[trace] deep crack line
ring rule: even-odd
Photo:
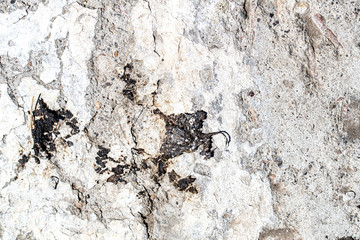
[[[142,218],[142,222],[145,227],[147,235],[147,239],[150,239],[149,226],[147,222],[146,221],[147,217],[143,215],[143,214],[139,212],[140,217]]]

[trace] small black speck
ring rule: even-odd
[[[17,1],[15,0],[11,0],[11,2],[9,3],[13,4]]]
[[[252,91],[250,91],[248,94],[248,96],[252,97],[256,94]]]
[[[273,24],[273,26],[275,26],[279,24],[279,21],[277,19]]]
[[[270,18],[271,18],[275,15],[272,13],[269,14]]]

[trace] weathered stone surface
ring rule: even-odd
[[[360,44],[360,1],[241,0],[195,1],[182,0],[164,1],[151,0],[103,1],[50,0],[35,1],[5,0],[0,5],[0,239],[355,239],[360,238],[359,199],[360,135]]]

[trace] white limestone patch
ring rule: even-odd
[[[22,103],[24,107],[24,111],[27,112],[31,110],[29,109],[35,110],[34,108],[37,100],[40,96],[51,109],[59,109],[57,102],[60,92],[59,90],[54,90],[48,89],[43,86],[39,84],[33,79],[29,77],[24,77],[21,81],[18,87],[18,91],[20,94],[21,98],[23,102]]]
[[[94,27],[97,20],[97,11],[84,8],[72,1],[56,1],[52,0],[46,5],[40,4],[37,11],[26,14],[24,11],[18,10],[10,14],[6,14],[0,15],[0,22],[9,23],[0,25],[0,55],[7,55],[19,59],[21,65],[25,66],[29,58],[29,53],[34,52],[42,55],[42,64],[43,70],[39,76],[42,82],[46,84],[58,79],[62,72],[62,87],[65,95],[68,99],[68,106],[70,110],[78,116],[82,125],[89,117],[89,111],[87,110],[84,97],[89,81],[87,77],[87,64],[90,57],[93,46]],[[55,43],[57,39],[67,39],[68,41],[60,60],[57,51]],[[12,41],[11,47],[7,45],[9,41]],[[67,5],[66,9],[63,7]]]
[[[17,10],[9,14],[0,14],[0,55],[8,55],[11,57],[18,58],[22,66],[26,65],[31,51],[47,53],[48,44],[44,44],[46,41],[46,37],[49,35],[51,26],[51,19],[62,13],[63,8],[69,1],[63,1],[51,0],[46,7],[44,4],[39,4],[37,11],[28,13],[24,10]],[[9,40],[14,43],[9,46],[8,44]]]
[[[144,65],[146,69],[145,74],[149,76],[150,82],[155,83],[159,80],[159,87],[154,105],[166,114],[188,112],[192,111],[194,99],[203,99],[204,108],[211,108],[213,97],[220,93],[227,93],[231,99],[233,93],[237,93],[243,89],[248,88],[253,84],[250,74],[250,70],[243,62],[243,55],[237,51],[231,40],[225,35],[223,36],[225,44],[220,48],[210,49],[202,43],[193,41],[184,35],[184,31],[190,31],[196,28],[202,28],[201,23],[199,26],[195,25],[195,19],[193,14],[197,11],[192,4],[184,1],[174,1],[170,3],[161,4],[154,2],[150,3],[151,12],[149,6],[143,2],[139,2],[132,13],[132,24],[134,28],[134,34],[136,45],[132,55],[135,59],[143,61]],[[214,73],[213,79],[208,82],[201,78],[201,70],[208,66],[208,72]],[[214,13],[214,20],[219,21]]]
[[[95,185],[99,175],[95,172],[93,164],[95,161],[95,154],[91,154],[89,147],[87,144],[88,140],[82,133],[70,137],[69,140],[73,142],[74,146],[70,147],[65,143],[65,144],[59,139],[55,140],[56,147],[57,151],[55,158],[58,165],[62,172],[67,176],[71,176],[82,180],[83,183],[86,188],[91,188]],[[65,134],[62,131],[65,129],[60,129],[62,138]]]
[[[169,167],[169,171],[173,170],[182,177],[186,177],[190,175],[196,178],[194,184],[199,190],[198,194],[187,193],[182,197],[181,193],[174,191],[174,188],[166,186],[166,191],[169,197],[169,202],[158,208],[154,212],[155,219],[153,229],[154,236],[161,239],[165,235],[170,234],[169,239],[177,239],[182,238],[187,239],[259,239],[259,236],[263,229],[270,226],[275,219],[273,211],[270,185],[267,179],[263,179],[260,174],[250,174],[246,171],[236,162],[223,160],[219,163],[213,159],[205,160],[201,160],[201,156],[196,153],[184,154],[171,160],[174,163]],[[205,175],[202,171],[193,172],[193,166],[199,166],[207,171]]]
[[[48,54],[43,56],[42,61],[44,69],[44,70],[40,75],[40,79],[46,84],[56,80],[58,75],[61,70],[60,65],[60,61],[56,55],[54,46],[53,43],[50,47],[52,52],[51,52]]]
[[[5,84],[1,84],[0,87],[0,103],[1,101],[0,108],[0,139],[2,139],[4,135],[9,134],[10,130],[23,124],[24,120],[24,116],[22,112],[13,102],[9,96],[7,92],[7,85]]]
[[[66,25],[68,33],[68,46],[65,50],[61,58],[63,65],[63,74],[61,80],[64,96],[68,99],[67,108],[76,116],[77,116],[81,127],[85,125],[90,118],[90,112],[86,104],[85,96],[87,88],[90,82],[87,75],[87,65],[92,53],[93,45],[94,30],[97,19],[97,11],[84,8],[77,4],[71,4],[67,12],[63,17],[66,19]]]
[[[76,203],[76,195],[72,194],[70,185],[59,182],[56,191],[51,183],[51,175],[57,175],[55,170],[44,160],[41,165],[35,164],[33,160],[27,164],[27,168],[18,176],[18,180],[2,190],[2,197],[0,207],[2,213],[0,217],[2,222],[6,221],[7,223],[4,233],[4,239],[15,239],[19,234],[31,232],[36,239],[69,239],[74,228],[81,228],[81,226],[86,226],[87,221],[79,218],[71,214],[71,204]],[[82,228],[83,240],[86,234],[91,236],[87,230]],[[97,225],[94,222],[92,226]]]
[[[10,183],[11,179],[15,177],[16,173],[16,165],[17,161],[20,157],[20,152],[21,148],[19,140],[16,135],[14,131],[12,131],[5,137],[4,138],[4,145],[1,141],[0,144],[0,173],[1,171],[0,178],[0,188],[4,188],[3,187]]]

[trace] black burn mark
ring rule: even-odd
[[[154,181],[157,180],[166,174],[168,167],[170,163],[169,159],[179,156],[186,152],[193,152],[199,149],[201,155],[205,156],[205,158],[210,158],[214,156],[214,150],[212,144],[212,136],[218,134],[223,134],[225,137],[228,145],[231,139],[229,134],[224,131],[209,133],[203,133],[202,130],[204,121],[207,117],[207,113],[204,111],[198,111],[194,113],[187,113],[166,115],[157,109],[153,113],[160,115],[166,123],[166,136],[160,149],[160,155],[153,160],[153,161],[157,167],[157,176],[154,176]],[[170,180],[178,190],[190,192],[195,194],[199,192],[193,184],[195,182],[196,178],[189,176],[182,178],[173,170],[168,175]]]
[[[169,178],[170,180],[178,190],[190,192],[194,194],[198,193],[198,191],[194,185],[193,187],[193,182],[195,182],[196,178],[191,176],[188,176],[184,178],[179,179],[180,177],[173,169],[172,171],[168,173]]]
[[[157,167],[157,172],[159,177],[165,174],[166,172],[167,166],[168,168],[168,159],[163,156],[159,156],[161,157],[158,157],[154,159],[153,160],[153,161]]]
[[[56,150],[54,140],[59,134],[58,129],[58,125],[60,121],[70,120],[65,123],[72,128],[72,134],[76,134],[79,132],[79,128],[76,126],[77,122],[76,118],[73,118],[73,115],[70,111],[61,109],[62,110],[53,110],[49,108],[40,96],[35,106],[35,109],[33,113],[33,121],[34,125],[32,131],[32,135],[34,144],[33,146],[35,161],[38,163],[40,163],[39,157],[45,156],[49,160],[53,155]]]
[[[122,182],[126,183],[127,181],[124,180],[124,174],[129,171],[130,166],[126,164],[124,165],[119,165],[114,168],[112,168],[111,172],[115,173],[107,179],[107,182],[111,182],[115,184],[119,183],[117,182]]]
[[[194,152],[200,148],[200,154],[206,158],[210,158],[214,156],[214,150],[212,146],[212,136],[218,134],[223,134],[226,138],[228,144],[230,141],[230,136],[224,131],[209,133],[203,133],[202,130],[204,121],[207,117],[207,113],[204,111],[198,111],[194,113],[184,113],[176,115],[173,114],[169,115],[165,115],[158,109],[153,112],[160,115],[166,121],[166,136],[160,150],[160,156],[154,159],[154,163],[158,165],[158,175],[160,176],[166,173],[166,169],[168,165],[168,160],[181,155],[186,152]]]
[[[132,165],[127,164],[121,165],[120,164],[116,166],[117,167],[111,169],[111,172],[114,174],[108,178],[107,181],[107,182],[111,182],[115,184],[122,182],[127,183],[126,179],[127,175],[128,177],[132,172],[135,176],[139,170],[140,172],[140,168],[137,167],[135,163],[130,164]]]
[[[22,156],[18,161],[20,167],[23,168],[24,168],[26,164],[29,160],[29,156],[25,155],[22,155]]]
[[[70,126],[72,128],[71,133],[73,135],[78,134],[80,131],[79,127],[77,126],[78,122],[76,118],[72,118],[70,121],[66,122],[66,125]]]
[[[104,173],[107,169],[106,166],[106,162],[109,160],[114,160],[110,157],[108,157],[108,153],[110,152],[110,149],[100,146],[99,147],[99,152],[98,150],[97,155],[99,156],[95,157],[96,161],[97,167],[95,170],[96,172],[100,174]]]
[[[214,150],[212,144],[212,136],[218,134],[223,134],[225,137],[228,145],[231,139],[227,132],[223,131],[208,133],[203,133],[202,130],[204,121],[207,117],[207,113],[204,111],[198,111],[194,113],[184,113],[176,115],[172,114],[168,115],[163,114],[160,110],[155,110],[154,113],[160,115],[166,124],[166,135],[164,140],[160,149],[160,154],[155,158],[151,159],[155,166],[154,173],[150,178],[159,186],[161,186],[160,181],[166,175],[168,166],[171,162],[170,159],[181,155],[186,152],[192,152],[200,150],[200,154],[206,158],[210,158],[214,156]],[[109,160],[116,162],[112,158],[108,156],[110,150],[99,145],[99,150],[97,154],[96,161],[97,166],[95,170],[97,173],[102,174],[106,171],[113,174],[106,180],[115,184],[122,182],[127,183],[127,180],[131,174],[136,175],[141,171],[153,168],[152,165],[148,165],[147,161],[142,160],[138,168],[136,163],[118,165],[110,170],[106,167]],[[180,191],[190,192],[195,194],[199,192],[193,184],[197,178],[190,176],[182,177],[175,173],[175,171],[171,171],[168,175],[174,186]],[[143,149],[133,148],[132,151],[137,154],[143,154],[146,152]]]
[[[133,67],[129,64],[127,64],[124,68],[124,72],[121,78],[126,84],[123,90],[123,92],[124,96],[125,96],[132,101],[136,100],[135,99],[136,93],[136,80],[132,79],[130,74],[129,71],[131,71]]]
[[[106,171],[108,171],[113,174],[107,179],[107,182],[111,182],[115,184],[122,182],[127,183],[126,178],[132,173],[136,174],[141,169],[137,167],[135,163],[129,164],[122,164],[124,165],[119,164],[115,167],[110,170],[108,168],[106,165],[108,161],[117,162],[113,158],[108,156],[109,152],[110,154],[110,149],[106,148],[102,146],[99,146],[99,150],[97,153],[96,162],[97,166],[95,170],[97,173],[102,174]]]

